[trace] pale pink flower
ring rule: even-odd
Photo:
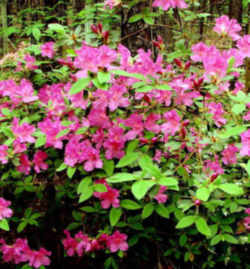
[[[54,47],[55,43],[56,42],[47,42],[42,45],[41,46],[41,55],[44,57],[53,58],[53,57],[55,53]]]
[[[15,136],[20,142],[21,143],[30,142],[28,143],[33,143],[35,142],[35,138],[31,135],[35,132],[36,128],[32,125],[29,124],[25,122],[23,124],[19,125],[19,119],[15,118],[14,117],[12,124],[12,128],[11,128]]]
[[[174,110],[169,111],[164,113],[164,118],[166,122],[167,123],[162,124],[161,127],[161,128],[163,132],[164,133],[168,135],[168,134],[173,136],[179,129],[181,125],[181,119],[177,112]]]
[[[104,5],[105,7],[109,7],[110,9],[114,9],[113,8],[121,3],[121,0],[105,0]]]
[[[11,204],[11,202],[7,200],[3,199],[5,198],[0,197],[0,220],[4,219],[5,218],[10,218],[12,216],[13,212],[10,208],[8,208]]]
[[[250,216],[247,217],[246,216],[243,220],[243,223],[246,229],[246,230],[250,230]]]
[[[6,145],[0,145],[0,161],[2,164],[6,164],[8,161],[8,146]]]
[[[170,8],[177,8],[175,7],[182,8],[187,8],[187,5],[184,0],[155,0],[153,3],[153,7],[160,7],[164,10],[168,10]]]
[[[242,147],[240,151],[240,155],[243,156],[250,156],[250,129],[248,129],[248,130],[244,132],[240,135],[241,137]]]
[[[47,257],[51,255],[51,252],[50,252],[43,248],[39,248],[41,249],[37,251],[33,250],[30,250],[26,251],[24,256],[28,261],[30,266],[32,266],[36,268],[38,268],[43,265],[45,266],[50,265],[50,259]]]
[[[31,56],[30,54],[26,54],[24,57],[24,59],[26,63],[26,68],[29,70],[34,70],[38,68],[38,67],[39,66],[35,65],[35,61],[36,61],[35,57]]]
[[[250,57],[250,35],[246,35],[242,37],[242,38],[237,41],[237,47],[238,47],[240,52],[243,56],[244,57]]]
[[[168,197],[166,194],[163,193],[166,191],[167,187],[165,186],[160,186],[158,193],[154,196],[154,199],[157,200],[158,203],[165,203],[167,201]]]
[[[223,163],[227,165],[229,164],[233,164],[237,163],[237,159],[236,154],[239,150],[237,147],[232,144],[233,145],[228,145],[226,149],[225,148],[223,152],[222,153],[223,157],[222,159]]]
[[[240,37],[241,36],[237,33],[241,31],[241,27],[237,22],[237,20],[233,19],[229,20],[231,19],[226,15],[224,15],[216,19],[216,24],[213,29],[216,32],[220,35],[224,36],[226,35],[230,36],[233,40],[238,40]]]

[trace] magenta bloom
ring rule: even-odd
[[[27,261],[26,257],[25,256],[25,252],[29,250],[29,247],[26,239],[21,239],[19,237],[13,245],[7,245],[3,240],[1,243],[0,251],[1,251],[3,256],[2,257],[5,263],[6,262],[13,262],[16,264]]]
[[[241,31],[241,27],[234,18],[230,20],[228,16],[224,15],[216,19],[216,24],[213,29],[216,32],[220,35],[224,36],[226,35],[230,36],[233,40],[237,40],[241,37],[240,36],[237,32]]]
[[[164,10],[168,10],[170,8],[177,8],[175,7],[182,8],[187,8],[187,5],[184,0],[155,0],[153,3],[153,7],[160,7]]]
[[[46,160],[48,156],[47,155],[45,152],[39,150],[39,151],[36,152],[34,156],[33,162],[35,166],[34,168],[37,173],[39,173],[41,169],[44,170],[46,170],[48,168],[48,164],[47,164],[43,161]]]
[[[237,42],[237,46],[239,49],[241,54],[245,57],[250,57],[250,35],[246,35],[244,36],[240,39]]]
[[[56,43],[52,42],[47,42],[42,45],[41,46],[41,55],[44,57],[53,58],[53,57],[55,53],[54,48],[54,44]]]
[[[120,231],[115,231],[113,235],[112,235],[108,238],[107,245],[111,252],[115,252],[119,250],[126,251],[128,250],[128,244],[126,240],[127,240],[127,235],[119,232]]]
[[[96,181],[97,184],[102,184],[106,186],[107,190],[106,192],[94,192],[94,196],[100,199],[101,201],[101,206],[105,209],[110,208],[108,207],[112,206],[115,208],[119,207],[120,206],[120,202],[118,198],[119,196],[119,191],[115,189],[110,187],[106,182],[105,179],[100,180]]]
[[[26,54],[24,58],[24,59],[26,62],[26,68],[29,70],[34,70],[38,68],[38,67],[39,66],[35,65],[35,61],[36,61],[35,57],[31,56],[30,54]]]
[[[0,161],[2,164],[6,164],[8,161],[8,146],[6,145],[0,145]]]
[[[233,145],[228,145],[228,146],[222,153],[223,157],[222,159],[223,163],[227,165],[231,164],[235,164],[237,161],[236,153],[240,150],[235,146]]]
[[[243,221],[244,227],[245,225],[246,230],[250,230],[250,216],[246,217],[245,217]]]
[[[100,159],[99,150],[96,149],[92,147],[90,147],[85,149],[84,153],[86,161],[84,165],[84,169],[87,171],[92,171],[96,168],[102,168],[103,164],[102,160]]]
[[[47,257],[51,255],[51,252],[50,252],[43,248],[39,248],[41,249],[37,251],[31,250],[26,251],[25,255],[24,255],[27,260],[29,261],[29,265],[34,267],[37,268],[38,268],[43,265],[46,266],[50,264],[50,259]]]
[[[246,214],[250,215],[250,208],[246,208],[245,211]]]
[[[165,134],[169,134],[173,136],[179,129],[181,125],[180,121],[181,119],[177,112],[174,110],[172,110],[165,113],[164,112],[164,117],[166,121],[166,123],[162,124],[162,130]]]
[[[3,199],[5,198],[0,197],[0,220],[4,219],[5,218],[10,218],[12,216],[13,212],[10,208],[8,208],[11,204],[11,202],[7,200]]]
[[[18,139],[21,143],[30,142],[28,143],[33,143],[35,142],[35,138],[31,136],[35,132],[35,128],[34,126],[27,123],[23,123],[22,125],[19,125],[19,119],[15,118],[14,117],[12,124],[12,130],[14,134]]]
[[[240,155],[243,156],[250,156],[250,129],[246,130],[248,131],[243,132],[240,136],[241,136],[242,146],[241,150],[240,151]]]
[[[224,112],[224,110],[222,105],[223,104],[219,103],[212,102],[207,105],[207,106],[209,109],[209,113],[212,113],[213,115],[213,119],[217,127],[221,127],[223,125],[227,122],[225,118],[223,118]]]
[[[28,175],[31,169],[31,162],[29,160],[27,155],[25,154],[21,154],[19,158],[20,165],[17,168],[18,171],[25,174],[26,175]]]
[[[163,193],[166,191],[167,187],[165,186],[160,186],[160,188],[158,192],[154,197],[155,201],[156,199],[158,203],[165,203],[167,201],[168,197],[166,194]]]
[[[214,172],[215,173],[219,175],[220,174],[224,174],[224,171],[219,162],[218,157],[219,156],[215,155],[215,159],[214,161],[208,160],[205,161],[205,164],[204,168],[205,172],[208,172],[207,174],[209,175],[209,170]]]
[[[78,245],[78,241],[74,238],[72,238],[69,232],[70,231],[65,230],[64,233],[66,236],[66,238],[62,240],[62,245],[63,243],[64,249],[65,249],[68,256],[73,256],[75,254],[77,245]]]

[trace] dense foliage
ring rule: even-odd
[[[7,263],[8,268],[67,268],[72,265],[90,268],[126,268],[130,266],[152,268],[172,268],[191,265],[202,269],[230,265],[234,268],[249,268],[247,248],[249,243],[250,217],[249,197],[250,177],[250,96],[244,84],[244,61],[250,57],[250,35],[242,35],[242,28],[235,19],[223,15],[214,20],[213,31],[218,39],[213,45],[198,41],[189,48],[183,39],[177,40],[174,51],[168,54],[161,35],[153,43],[157,56],[150,50],[139,49],[134,57],[129,49],[120,43],[116,46],[109,31],[100,23],[92,24],[90,28],[95,45],[69,37],[69,30],[66,26],[52,22],[44,34],[46,41],[39,43],[42,32],[37,33],[36,44],[22,47],[13,55],[3,61],[4,72],[0,84],[0,167],[1,171],[0,224],[1,231],[0,248],[3,264]],[[152,6],[166,11],[188,8],[184,0],[154,0]],[[122,4],[120,0],[106,0],[104,12],[112,12]],[[220,47],[223,42],[231,46]]]

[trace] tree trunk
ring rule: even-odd
[[[236,19],[241,25],[242,22],[242,10],[243,12],[242,4],[242,0],[230,0],[229,11],[229,17],[232,18]]]
[[[3,32],[2,37],[3,50],[3,54],[7,53],[8,51],[8,44],[7,27],[7,0],[0,0],[1,5],[1,9],[2,31]]]

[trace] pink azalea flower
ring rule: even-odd
[[[152,114],[148,115],[145,121],[145,128],[149,131],[156,133],[158,133],[160,130],[160,125],[159,125],[155,122],[161,119],[161,116],[158,114],[150,113]]]
[[[166,134],[168,135],[169,134],[173,136],[179,129],[181,125],[180,121],[181,119],[177,112],[174,110],[172,110],[165,113],[164,112],[164,117],[166,121],[166,123],[162,124],[161,127],[162,131]]]
[[[207,105],[207,106],[209,109],[209,113],[212,113],[213,115],[213,120],[214,120],[217,127],[221,127],[222,126],[227,122],[225,118],[223,118],[223,116],[225,112],[224,112],[222,104],[220,103],[219,103],[212,102]]]
[[[26,175],[28,175],[31,169],[31,162],[29,160],[27,155],[25,154],[21,154],[19,158],[20,165],[17,168],[18,171],[25,174]]]
[[[244,57],[250,57],[250,35],[246,35],[242,37],[242,38],[237,41],[237,47],[239,48],[240,52],[243,56]]]
[[[187,5],[184,0],[155,0],[153,3],[153,7],[160,7],[164,10],[168,10],[170,8],[177,8],[175,7],[182,8],[187,8]]]
[[[90,147],[83,149],[86,161],[84,165],[84,169],[89,172],[94,170],[96,168],[102,168],[103,164],[102,160],[100,159],[99,150],[96,149],[90,146]]]
[[[166,191],[167,187],[165,186],[160,186],[158,193],[154,196],[154,199],[157,200],[158,203],[165,203],[167,201],[168,197],[166,194],[163,193]]]
[[[72,238],[69,232],[70,231],[65,230],[64,233],[66,236],[66,238],[62,240],[62,245],[63,243],[64,249],[65,249],[68,256],[73,256],[75,254],[77,245],[78,245],[78,241],[74,238]]]
[[[214,161],[208,160],[205,161],[205,165],[204,168],[205,172],[212,171],[216,173],[217,174],[224,174],[224,171],[220,164],[218,160],[218,156],[216,155],[215,154],[215,159]],[[208,174],[210,173],[206,173]]]
[[[123,150],[125,145],[126,139],[124,136],[124,130],[121,128],[117,126],[116,126],[109,129],[108,136],[104,143],[103,142],[103,147],[104,147],[106,151],[105,153],[105,157],[108,159],[118,158],[119,159],[123,157],[124,153],[124,151]]]
[[[237,40],[241,37],[240,36],[237,32],[241,31],[241,27],[234,18],[230,20],[228,16],[224,15],[216,19],[216,24],[213,29],[216,32],[220,35],[224,36],[226,35],[230,36],[233,40]]]
[[[48,168],[48,164],[47,164],[43,161],[46,160],[48,156],[47,155],[45,152],[39,150],[39,151],[36,152],[34,156],[33,162],[35,166],[34,168],[37,173],[39,173],[41,169],[44,170],[46,170]]]
[[[50,265],[50,259],[47,257],[51,255],[51,252],[50,252],[43,248],[39,248],[41,249],[37,251],[31,250],[29,250],[25,252],[25,257],[28,261],[30,266],[32,266],[36,268],[38,268],[43,265],[45,266]]]
[[[18,138],[14,140],[13,145],[13,152],[16,154],[24,152],[27,150],[27,147],[25,143],[21,143],[19,139]]]
[[[246,214],[250,215],[250,208],[246,208],[245,211]]]
[[[104,5],[105,7],[109,7],[110,9],[114,9],[113,8],[121,3],[121,0],[105,0]]]
[[[27,123],[23,123],[22,125],[19,125],[19,119],[15,118],[14,117],[12,124],[12,130],[14,134],[18,139],[20,142],[21,143],[30,142],[28,143],[33,143],[35,142],[35,138],[31,136],[35,132],[36,128],[34,126]]]
[[[108,239],[107,245],[111,252],[115,252],[119,250],[126,251],[128,250],[128,244],[126,240],[127,240],[127,235],[119,232],[120,231],[115,231],[113,235],[111,235]]]
[[[39,66],[35,65],[35,61],[36,61],[35,57],[31,56],[30,54],[26,54],[24,58],[24,59],[26,63],[26,68],[29,70],[34,70],[38,68],[38,67]]]
[[[47,42],[42,45],[41,46],[41,55],[44,57],[53,58],[53,57],[55,53],[54,48],[55,42]]]
[[[6,145],[0,145],[0,161],[2,164],[6,164],[8,161],[8,146]]]
[[[130,127],[131,128],[125,136],[126,139],[131,140],[135,138],[137,137],[135,136],[141,136],[144,129],[144,125],[142,115],[136,113],[132,113],[127,119],[123,120],[121,120],[121,124],[122,122],[126,127]]]
[[[25,252],[29,250],[29,247],[26,239],[21,239],[19,237],[13,245],[8,245],[3,241],[1,242],[0,251],[1,251],[3,256],[2,257],[5,263],[6,262],[13,262],[16,264],[27,261],[26,257],[25,256]]]
[[[244,227],[245,225],[246,230],[250,230],[250,216],[246,217],[245,217],[243,221]]]
[[[13,212],[10,208],[8,208],[11,204],[11,202],[7,200],[3,199],[5,198],[0,197],[0,220],[4,219],[5,218],[10,218],[12,216]]]
[[[236,154],[239,150],[236,146],[232,145],[228,145],[228,146],[222,153],[223,157],[222,159],[223,163],[227,165],[229,164],[233,164],[237,163],[237,159]]]
[[[106,186],[107,190],[106,192],[94,192],[94,196],[100,199],[101,200],[101,204],[102,208],[106,209],[112,206],[115,208],[119,207],[120,206],[120,202],[118,198],[119,196],[119,191],[115,189],[110,187],[106,182],[105,179],[101,179],[103,180],[97,180],[96,183],[98,184],[102,184]]]
[[[240,135],[241,137],[242,147],[240,151],[240,155],[243,156],[250,156],[250,129],[248,129],[248,130],[244,132]]]

